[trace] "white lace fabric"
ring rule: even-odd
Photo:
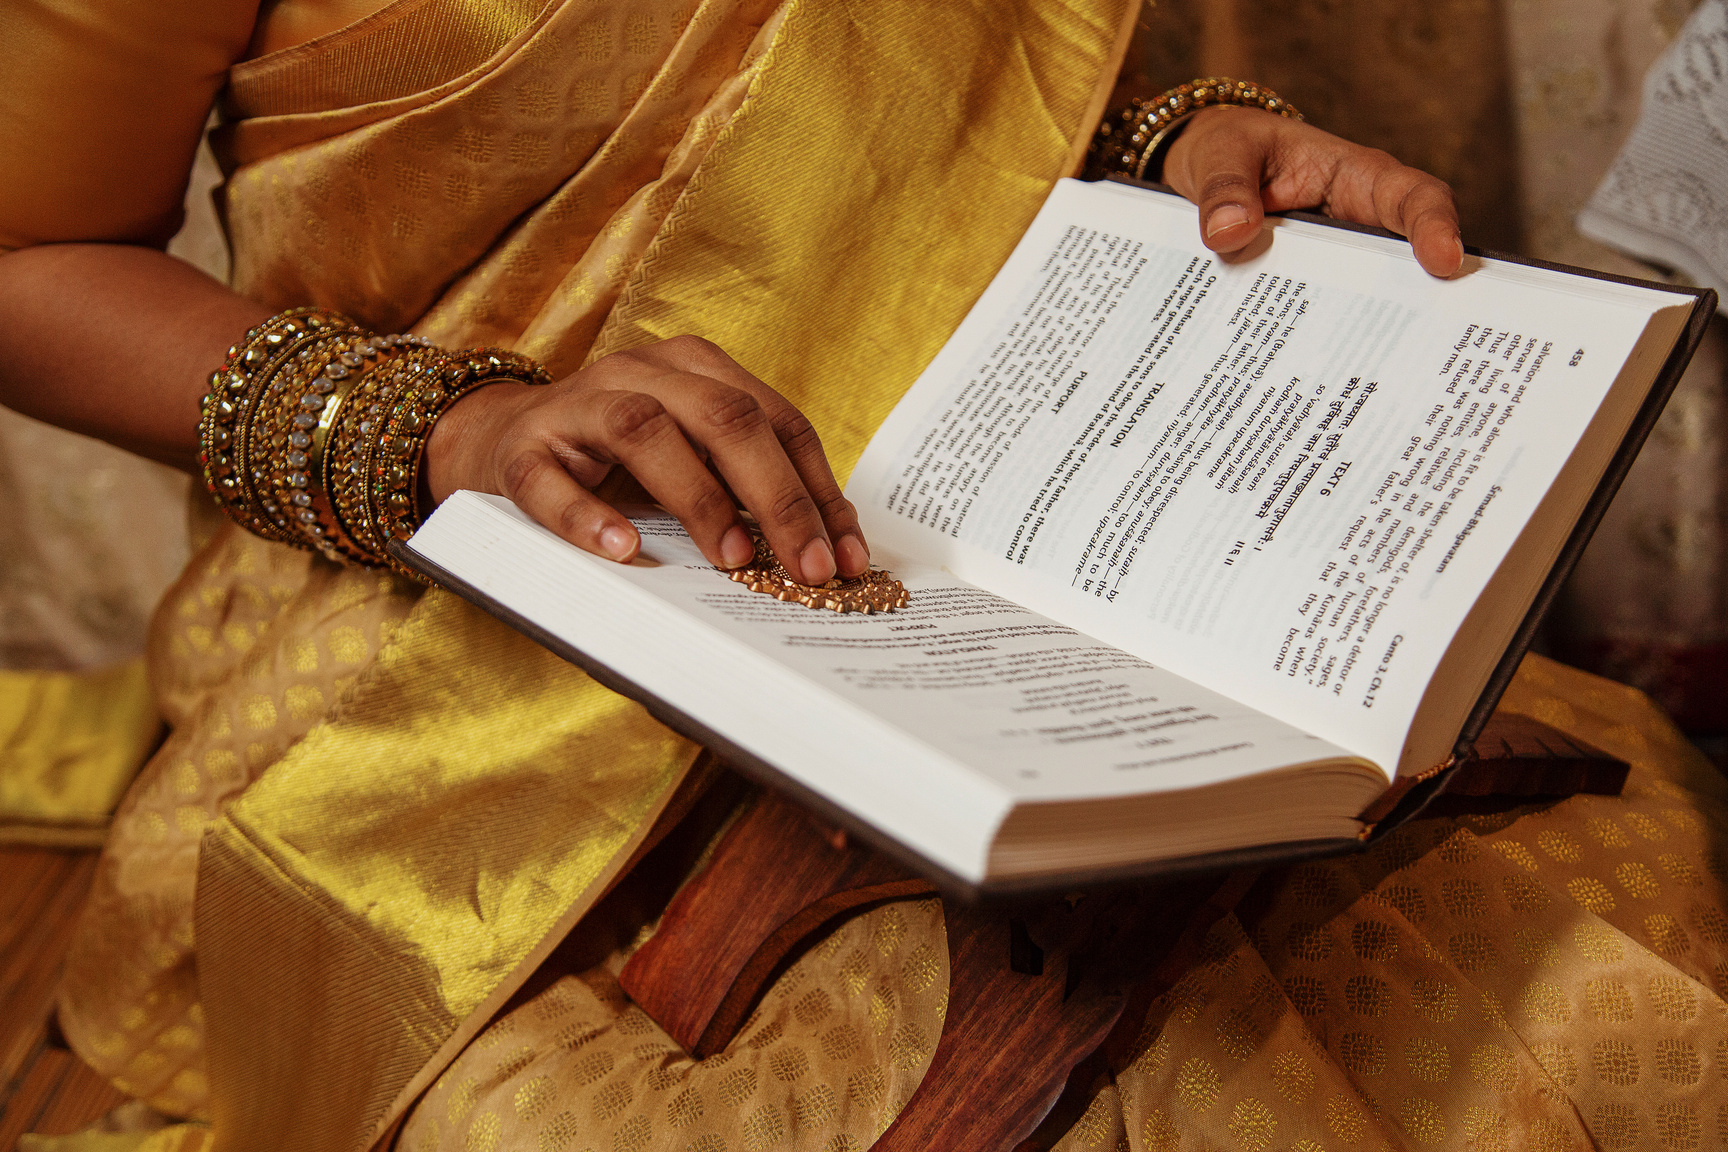
[[[1700,286],[1714,288],[1723,302],[1718,309],[1728,316],[1728,0],[1704,0],[1645,78],[1640,118],[1609,171],[1576,220],[1581,233],[1652,264],[1673,269]]]

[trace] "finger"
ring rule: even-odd
[[[547,444],[527,439],[512,448],[510,461],[504,472],[504,494],[531,517],[567,541],[594,554],[620,562],[630,562],[640,550],[640,536],[631,521],[569,476]]]
[[[1350,157],[1340,164],[1331,201],[1333,214],[1385,227],[1408,238],[1419,263],[1430,274],[1443,278],[1457,273],[1463,257],[1459,219],[1450,187],[1438,178],[1402,164],[1383,152],[1362,150],[1362,158]]]
[[[530,438],[543,443],[567,473],[594,459],[623,465],[657,502],[678,518],[705,557],[718,566],[734,569],[750,562],[755,548],[731,497],[698,455],[658,398],[643,393],[619,390],[595,390],[572,394],[566,402],[538,414]],[[522,466],[535,466],[531,453]]]
[[[834,546],[839,575],[852,578],[862,574],[869,568],[869,552],[855,506],[845,497],[833,472],[814,426],[795,406],[764,385],[768,395],[758,397],[768,415],[771,426],[815,503]]]
[[[1463,256],[1458,217],[1450,189],[1441,180],[1400,164],[1396,169],[1385,173],[1375,183],[1374,198],[1381,225],[1408,237],[1418,261],[1431,274],[1442,277],[1458,272]]]
[[[674,369],[706,375],[752,395],[761,406],[771,428],[817,510],[833,549],[839,575],[850,577],[860,575],[869,568],[869,550],[854,507],[843,495],[813,425],[795,406],[709,341],[687,336],[670,339],[643,351]],[[745,497],[745,502],[761,520],[762,511]],[[786,558],[776,545],[776,554]],[[795,543],[807,546],[807,539]]]
[[[1407,221],[1403,229],[1411,242],[1418,261],[1426,271],[1435,276],[1445,278],[1456,274],[1462,266],[1464,253],[1455,203],[1448,188],[1440,183],[1440,191],[1426,193],[1420,198],[1425,202],[1415,208],[1413,220]]]
[[[856,577],[869,569],[869,552],[855,507],[846,499],[832,470],[814,426],[791,402],[741,368],[734,374],[727,374],[727,382],[754,396],[768,419],[768,423],[814,504],[833,547],[839,576]]]
[[[1248,112],[1234,109],[1217,109],[1198,114],[1178,141],[1181,151],[1173,151],[1166,166],[1166,179],[1197,205],[1202,239],[1207,247],[1218,252],[1233,252],[1245,246],[1259,233],[1264,215],[1261,191],[1269,145],[1264,132]],[[1220,116],[1231,116],[1230,122],[1220,123]]]
[[[781,442],[762,403],[751,392],[702,374],[668,373],[656,394],[683,432],[707,452],[712,466],[723,476],[739,500],[753,512],[770,546],[790,573],[807,583],[818,584],[833,578],[838,569],[836,555],[817,504]]]

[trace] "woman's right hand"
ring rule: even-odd
[[[750,563],[755,548],[738,512],[739,503],[753,514],[782,565],[796,578],[811,584],[863,574],[870,561],[854,507],[843,497],[812,425],[793,405],[706,339],[683,336],[608,356],[546,388],[506,383],[483,386],[455,403],[435,425],[427,446],[425,472],[434,502],[464,488],[506,496],[552,532],[587,551],[625,563],[637,556],[641,540],[631,521],[592,491],[615,466],[622,466],[663,506],[678,518],[709,561],[728,570]]]
[[[1420,265],[1433,276],[1446,279],[1459,271],[1464,254],[1452,190],[1438,178],[1402,164],[1386,152],[1354,144],[1309,124],[1252,108],[1217,106],[1201,110],[1184,123],[1165,157],[1163,179],[1199,207],[1203,242],[1218,253],[1238,252],[1260,233],[1264,212],[1315,208],[1338,219],[1387,228],[1407,238]]]

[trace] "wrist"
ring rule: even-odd
[[[455,401],[432,427],[426,443],[422,474],[424,486],[421,497],[433,508],[456,491],[464,489],[497,493],[502,491],[488,465],[487,448],[499,441],[501,430],[521,404],[530,400],[532,386],[502,377],[482,385]]]
[[[426,514],[428,444],[444,417],[471,393],[505,379],[543,386],[552,380],[537,363],[507,350],[446,351],[415,335],[372,335],[340,315],[315,308],[297,308],[272,316],[246,332],[210,378],[199,421],[200,462],[209,491],[232,520],[261,537],[322,553],[328,559],[408,571],[388,555],[391,542],[411,536]],[[487,444],[484,432],[464,434],[461,419],[440,439],[453,451],[439,452],[440,488],[446,495],[476,471],[467,465],[474,444]],[[476,405],[465,416],[485,415],[487,405]]]
[[[1165,156],[1190,122],[1208,111],[1226,107],[1260,109],[1273,115],[1301,121],[1301,114],[1271,90],[1254,83],[1222,77],[1208,77],[1177,86],[1149,101],[1135,98],[1129,107],[1105,118],[1089,151],[1087,170],[1096,177],[1119,174],[1142,180],[1157,180],[1166,167]]]

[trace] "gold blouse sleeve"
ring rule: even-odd
[[[0,251],[51,241],[117,241],[161,245],[177,230],[194,152],[212,103],[231,63],[244,55],[256,16],[257,0],[174,0],[170,3],[129,0],[8,0],[0,6],[0,36],[7,80],[0,88],[0,156],[6,157],[6,177],[0,181]]]

